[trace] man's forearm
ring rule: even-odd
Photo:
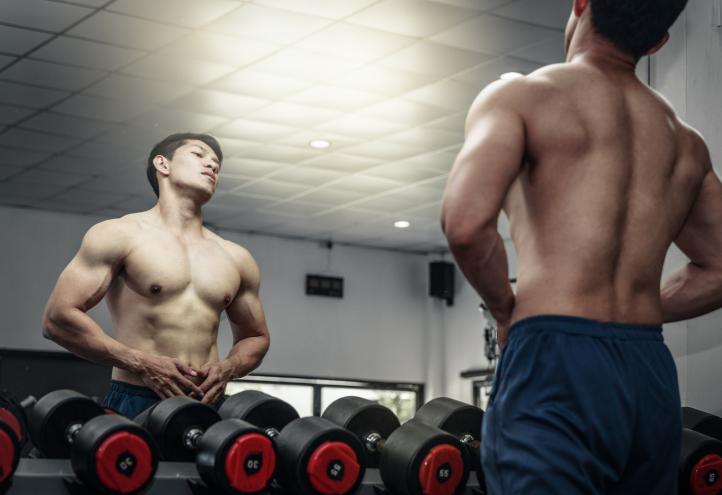
[[[233,377],[238,378],[243,377],[258,367],[261,363],[269,347],[267,337],[258,336],[256,337],[248,337],[239,341],[232,347],[226,360],[231,366]]]
[[[673,322],[693,318],[708,313],[722,307],[722,274],[719,270],[709,269],[690,262],[685,266],[674,273],[663,282],[661,290],[661,304],[664,323]]]
[[[73,353],[83,358],[96,363],[110,365],[136,373],[141,369],[141,353],[119,342],[106,334],[94,320],[81,310],[75,308],[67,310],[48,311],[44,317],[43,326],[43,335],[52,340]]]
[[[485,304],[493,316],[498,319],[508,318],[514,305],[514,296],[508,276],[508,262],[503,240],[496,230],[486,230],[478,233],[470,242],[458,243],[450,242],[450,248],[461,270],[469,282],[483,300]]]

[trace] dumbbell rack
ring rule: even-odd
[[[6,495],[36,495],[40,494],[55,495],[61,494],[74,495],[91,495],[88,491],[73,481],[74,477],[69,460],[61,459],[42,459],[22,458]],[[210,491],[201,483],[195,464],[182,462],[160,462],[153,482],[146,493],[148,495],[166,495],[170,493],[177,495],[211,495]],[[364,480],[356,495],[385,495],[389,493],[384,489],[377,469],[367,469]],[[463,495],[483,495],[475,479],[470,479]],[[266,495],[282,495],[281,491],[269,491]]]

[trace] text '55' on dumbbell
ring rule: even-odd
[[[25,408],[30,406],[36,400],[30,397],[21,404],[16,401],[8,394],[0,391],[0,493],[5,493],[9,487],[20,458],[20,452],[26,439],[27,432],[26,425]]]
[[[191,461],[195,459],[197,468],[202,480],[216,492],[220,491],[231,494],[253,494],[266,489],[271,481],[276,463],[276,453],[271,440],[258,428],[247,422],[236,419],[222,420],[216,410],[191,398],[178,396],[161,401],[139,415],[135,420],[145,427],[158,443],[163,461]]]
[[[437,427],[458,438],[466,448],[469,462],[468,469],[475,472],[480,487],[485,487],[485,481],[481,463],[480,449],[481,439],[481,427],[484,413],[482,409],[450,398],[436,398],[423,405],[415,414],[414,419],[426,424]]]
[[[395,414],[389,409],[375,402],[363,398],[350,396],[339,399],[328,406],[322,416],[347,429],[359,438],[366,447],[370,467],[379,467],[383,482],[392,492],[406,495],[451,495],[457,493],[466,483],[468,476],[468,461],[465,449],[457,438],[439,429],[417,421],[410,421],[401,426]]]
[[[365,471],[364,448],[355,436],[329,421],[318,417],[301,418],[291,405],[281,400],[258,391],[248,390],[229,396],[219,410],[222,417],[241,419],[262,428],[275,444],[278,456],[277,480],[287,493],[298,495],[346,495],[354,492],[362,481]]]
[[[157,468],[158,459],[156,447],[147,432],[133,421],[118,415],[105,414],[105,410],[89,398],[73,390],[60,390],[49,393],[40,399],[29,414],[29,432],[35,447],[48,458],[70,458],[73,471],[81,482],[96,492],[113,495],[120,494],[133,494],[142,491],[152,480]]]

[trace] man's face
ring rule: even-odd
[[[176,149],[170,162],[170,175],[171,181],[175,186],[183,189],[196,191],[207,197],[205,201],[209,200],[215,191],[219,176],[221,165],[214,151],[204,142],[197,140],[189,140]]]

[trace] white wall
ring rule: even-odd
[[[226,232],[218,233],[249,248],[259,264],[262,274],[261,296],[266,309],[272,340],[271,348],[261,368],[265,372],[401,381],[424,382],[441,374],[437,357],[426,355],[437,351],[426,345],[431,335],[439,335],[439,314],[435,319],[427,297],[427,261],[425,256],[337,245],[330,251],[316,243]],[[79,215],[0,207],[0,223],[4,237],[0,249],[0,347],[27,349],[60,349],[41,337],[40,319],[47,297],[59,273],[75,253],[85,230],[100,219]],[[323,273],[345,277],[345,294],[342,300],[305,296],[304,291],[305,273]],[[106,330],[111,330],[109,314],[102,303],[90,312]],[[225,353],[230,346],[230,332],[224,319],[220,333],[221,351]]]

